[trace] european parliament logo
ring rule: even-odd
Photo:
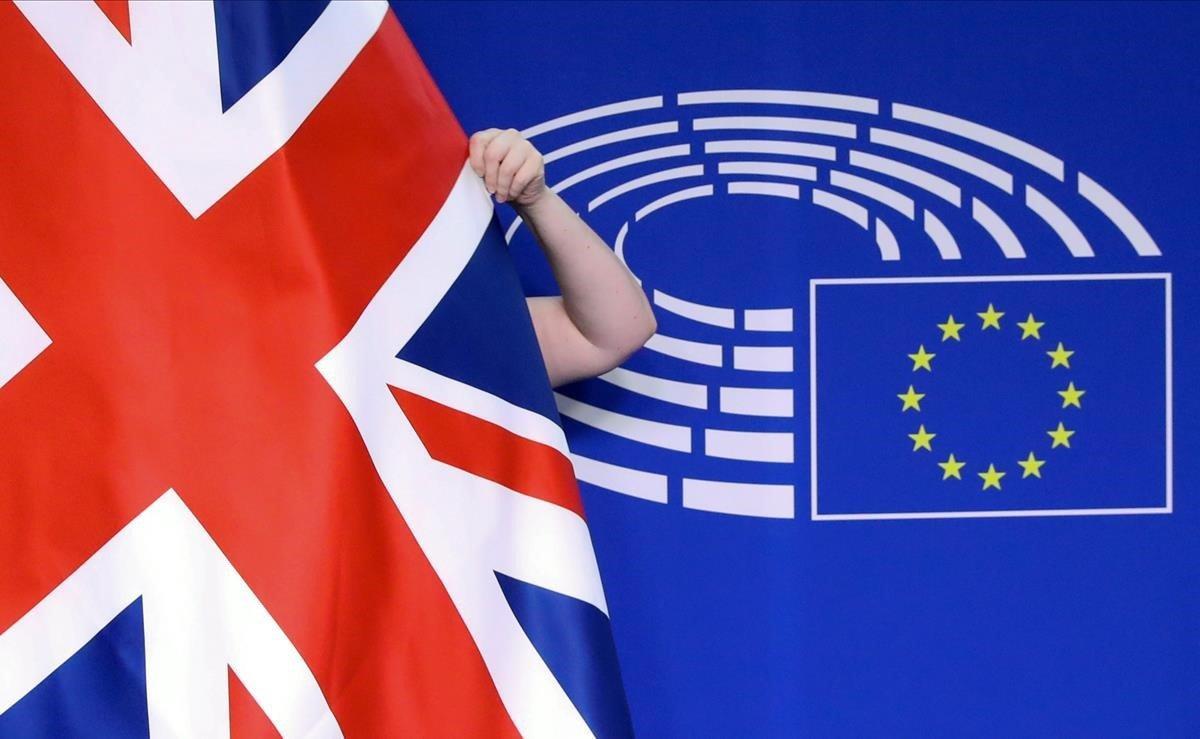
[[[730,89],[635,98],[569,113],[524,129],[545,154],[550,184],[610,241],[652,299],[660,331],[621,368],[557,393],[578,477],[585,484],[665,506],[744,517],[827,520],[1169,513],[1171,509],[1171,276],[1147,270],[1162,250],[1134,213],[1107,186],[1033,143],[951,113],[860,96],[797,90]],[[519,218],[508,223],[508,240],[527,238]]]

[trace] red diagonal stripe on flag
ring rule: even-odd
[[[290,141],[198,220],[187,214],[13,5],[0,2],[0,45],[22,64],[0,65],[0,86],[8,92],[0,132],[6,146],[5,176],[0,179],[0,221],[6,225],[0,275],[55,343],[0,390],[0,417],[8,434],[0,452],[0,632],[9,627],[166,489],[174,488],[297,648],[348,736],[516,736],[474,640],[381,482],[347,410],[313,365],[341,339],[441,206],[466,157],[466,139],[392,15]]]
[[[519,436],[498,425],[406,391],[391,387],[392,392],[431,457],[519,492],[568,509],[583,517],[583,510],[572,466],[569,460],[554,448]]]

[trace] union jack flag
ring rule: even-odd
[[[466,138],[385,2],[45,2],[0,3],[2,173],[0,188],[0,736],[511,736],[623,736],[631,732],[596,561],[532,325],[483,185],[466,164]]]

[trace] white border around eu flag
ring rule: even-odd
[[[1172,376],[1172,301],[1170,273],[1114,273],[1110,274],[1064,274],[865,278],[817,278],[809,280],[809,320],[811,521],[972,518],[1168,514],[1173,512],[1172,469],[1173,463]],[[818,423],[817,288],[823,286],[907,284],[1110,281],[1115,280],[1160,280],[1164,284],[1165,444],[1165,480],[1164,503],[1161,507],[1060,508],[1035,509],[960,510],[834,513],[821,513],[819,505],[818,474]]]

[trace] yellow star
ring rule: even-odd
[[[982,329],[985,330],[990,327],[994,327],[999,331],[1000,327],[999,319],[1006,313],[996,311],[993,305],[989,303],[987,311],[976,314],[983,320]]]
[[[1051,369],[1061,366],[1063,367],[1070,368],[1069,359],[1075,352],[1072,350],[1066,350],[1060,341],[1054,351],[1046,352],[1052,359]]]
[[[942,340],[943,342],[951,338],[960,342],[959,332],[966,324],[956,322],[952,314],[951,314],[945,323],[936,324],[942,331]]]
[[[961,470],[966,463],[957,460],[952,452],[946,461],[936,463],[944,470],[943,480],[947,480],[951,477],[961,480]]]
[[[1018,460],[1017,464],[1021,466],[1024,471],[1022,479],[1032,476],[1041,479],[1040,468],[1045,464],[1045,460],[1038,460],[1031,450],[1026,460]]]
[[[917,353],[907,355],[913,362],[913,372],[919,369],[923,369],[932,372],[931,361],[937,354],[925,352],[924,344],[920,345]]]
[[[922,449],[933,451],[929,442],[938,435],[927,431],[922,423],[916,433],[908,434],[909,438],[914,441],[913,452]]]
[[[903,402],[902,413],[911,408],[920,411],[920,400],[924,398],[926,394],[922,393],[917,393],[911,384],[906,393],[897,395]]]
[[[1063,403],[1062,407],[1065,409],[1069,406],[1073,406],[1081,409],[1080,398],[1087,392],[1075,388],[1073,382],[1070,382],[1067,389],[1061,391],[1057,391],[1059,395],[1063,397]]]
[[[1016,323],[1022,330],[1021,340],[1031,337],[1040,340],[1040,328],[1045,325],[1045,322],[1037,322],[1031,312],[1025,322]]]
[[[1060,446],[1064,446],[1070,448],[1069,438],[1077,432],[1066,429],[1061,421],[1056,429],[1047,432],[1053,440],[1052,449]]]
[[[983,490],[987,490],[990,486],[1000,491],[1001,488],[1000,481],[1007,473],[996,470],[994,464],[989,464],[988,471],[977,473],[983,480]]]

